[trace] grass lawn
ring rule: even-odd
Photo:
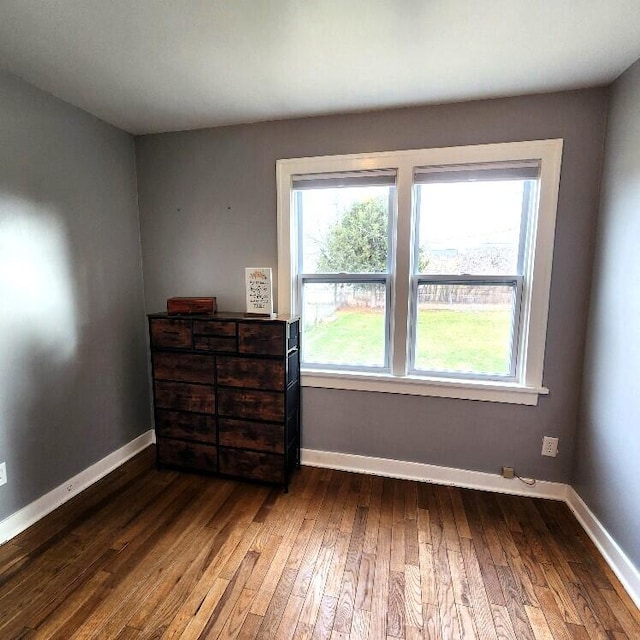
[[[455,311],[444,309],[431,310],[420,310],[418,318],[416,366],[420,369],[430,370],[508,374],[510,322],[510,312],[506,310]],[[334,319],[320,323],[305,332],[304,339],[305,362],[378,366],[383,365],[384,351],[384,319],[382,313],[358,310],[345,310],[335,314]]]

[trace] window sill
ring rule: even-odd
[[[546,395],[550,392],[544,387],[525,386],[520,384],[489,381],[454,380],[430,377],[406,376],[402,377],[380,374],[310,370],[302,370],[301,384],[305,387],[378,392],[472,400],[536,406],[540,395]]]

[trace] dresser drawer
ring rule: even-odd
[[[157,440],[157,458],[159,464],[167,465],[196,470],[212,472],[216,473],[218,469],[217,460],[217,448],[214,446],[159,437]]]
[[[171,352],[155,352],[153,355],[153,368],[154,378],[158,379],[209,384],[214,384],[215,378],[215,357],[206,355]]]
[[[270,482],[282,482],[284,478],[284,456],[273,454],[245,451],[220,447],[219,452],[219,473]]]
[[[243,354],[282,355],[286,353],[284,338],[285,338],[284,331],[285,325],[281,324],[243,323],[238,323],[238,338],[239,352]]]
[[[191,321],[184,319],[150,319],[150,341],[152,347],[183,348],[191,348],[192,344],[192,334]]]
[[[215,414],[215,394],[212,386],[204,385],[199,385],[175,382],[156,380],[154,384],[156,407],[166,409],[173,409],[211,414]]]
[[[284,429],[283,424],[276,424],[262,423],[224,418],[219,418],[219,445],[223,446],[254,449],[267,452],[284,453]]]
[[[226,388],[218,388],[218,414],[223,416],[279,422],[284,422],[284,398],[282,393],[253,390],[237,390]]]
[[[181,438],[201,442],[216,444],[216,426],[214,417],[207,415],[158,409],[155,415],[155,423],[156,433],[158,437]]]
[[[236,337],[236,323],[232,321],[207,321],[198,320],[194,322],[193,329],[193,333],[199,335],[226,337]]]
[[[242,387],[252,387],[265,390],[283,390],[285,382],[284,377],[284,361],[247,358],[219,357],[217,361],[217,379],[219,385]]]
[[[236,337],[226,337],[206,336],[196,335],[194,338],[194,349],[202,351],[225,353],[237,353],[237,344]]]

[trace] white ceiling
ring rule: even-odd
[[[177,130],[292,117],[550,91],[609,83],[640,56],[640,0],[0,0],[0,66],[45,90],[131,133],[144,133]]]

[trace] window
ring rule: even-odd
[[[328,157],[281,160],[277,163],[279,243],[278,310],[301,314],[304,329],[302,347],[303,385],[368,390],[535,404],[542,388],[542,371],[562,141],[544,141]]]
[[[391,286],[390,236],[395,205],[395,171],[363,171],[349,174],[325,174],[317,176],[294,176],[292,185],[294,214],[298,231],[298,296],[306,339],[302,345],[302,358],[307,368],[375,370],[389,371],[389,338]]]

